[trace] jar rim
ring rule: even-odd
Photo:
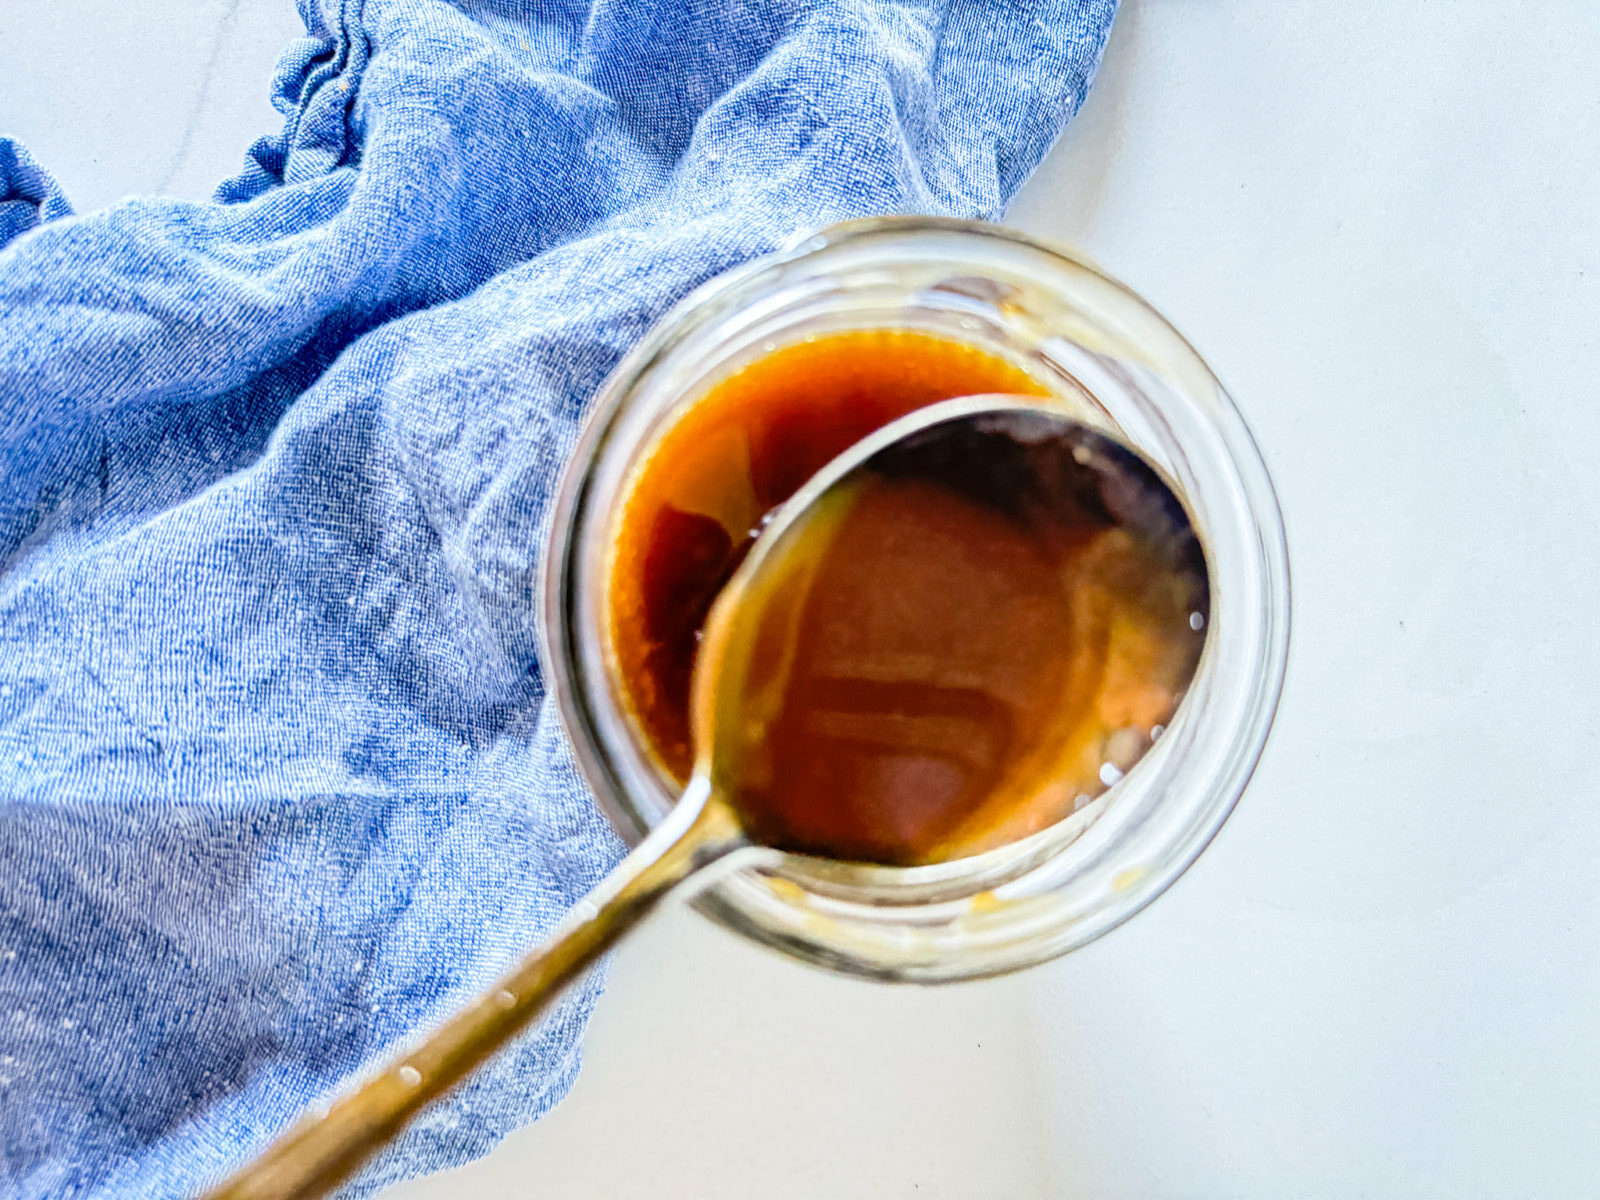
[[[609,510],[625,492],[627,473],[675,405],[693,400],[695,388],[681,388],[696,339],[751,328],[787,294],[848,304],[864,279],[893,295],[897,273],[916,275],[904,300],[927,278],[957,279],[984,304],[1000,295],[1013,309],[1008,336],[1025,337],[1097,405],[1104,420],[1177,479],[1206,548],[1213,595],[1212,623],[1199,671],[1182,708],[1150,752],[1115,786],[1075,816],[1010,847],[932,867],[870,867],[783,856],[722,879],[695,902],[708,915],[740,933],[809,961],[853,974],[930,981],[989,975],[1039,962],[1085,944],[1134,915],[1175,881],[1213,839],[1248,782],[1270,732],[1286,667],[1290,612],[1289,569],[1281,511],[1261,454],[1231,399],[1193,347],[1146,301],[1078,254],[1045,245],[1013,229],[948,218],[899,216],[851,221],[798,238],[786,248],[716,276],[675,305],[615,368],[593,405],[559,485],[543,562],[541,644],[547,679],[585,778],[611,821],[630,843],[642,837],[673,803],[607,677],[593,581],[609,534]]]

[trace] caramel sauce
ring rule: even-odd
[[[716,608],[706,633],[707,676],[696,680],[695,723],[714,738],[705,766],[756,842],[841,859],[907,866],[969,855],[1018,839],[1067,817],[1146,751],[1157,726],[1170,720],[1199,657],[1208,602],[1204,559],[1176,502],[1151,471],[1137,519],[1111,514],[1092,474],[1079,470],[1068,446],[1018,442],[1007,433],[954,426],[937,440],[895,446],[821,498],[784,532],[744,590]]]
[[[991,392],[1042,395],[1048,390],[1020,367],[977,346],[914,330],[880,329],[838,332],[777,348],[721,381],[685,410],[651,450],[631,483],[618,524],[609,590],[610,640],[628,707],[658,760],[680,783],[688,779],[694,760],[689,717],[690,681],[704,623],[713,602],[746,554],[767,517],[825,464],[875,429],[917,408],[952,397]]]

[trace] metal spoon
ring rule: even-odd
[[[528,1025],[575,979],[670,893],[691,894],[725,871],[772,861],[785,849],[823,850],[768,836],[762,845],[749,831],[766,826],[741,807],[736,760],[749,749],[749,726],[733,701],[751,661],[752,618],[821,522],[839,520],[849,493],[868,475],[916,476],[942,485],[959,476],[964,488],[1007,506],[1088,506],[1110,527],[1128,531],[1154,547],[1203,625],[1206,602],[1204,561],[1186,513],[1157,471],[1132,449],[1028,397],[982,396],[931,405],[883,428],[835,460],[781,508],[713,609],[694,675],[693,717],[698,757],[696,771],[670,815],[569,913],[548,938],[493,986],[321,1112],[307,1115],[256,1159],[205,1195],[207,1200],[274,1200],[325,1195],[355,1172],[422,1109],[457,1084]],[[912,866],[926,850],[897,847],[894,857],[876,860]],[[1098,781],[1070,780],[1054,789],[1104,788],[1118,775]],[[1169,682],[1180,695],[1194,669],[1192,657]],[[1124,750],[1116,772],[1127,770],[1148,742]],[[961,854],[947,843],[938,848],[940,858]]]

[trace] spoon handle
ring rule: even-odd
[[[323,1196],[344,1181],[396,1135],[424,1107],[440,1097],[515,1036],[668,893],[707,864],[749,845],[732,810],[714,795],[703,777],[696,775],[673,812],[563,919],[549,938],[488,989],[425,1037],[346,1092],[322,1114],[310,1112],[249,1164],[205,1194],[202,1200],[292,1200]]]

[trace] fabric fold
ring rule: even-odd
[[[23,233],[45,222],[69,215],[72,208],[59,184],[35,162],[26,149],[12,139],[0,137],[0,249]]]

